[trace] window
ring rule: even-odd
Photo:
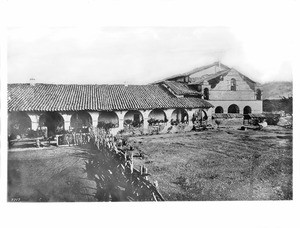
[[[209,100],[209,90],[210,89],[206,88],[204,90],[204,98],[205,100]]]
[[[252,111],[250,106],[245,106],[243,110],[243,114],[248,114],[252,112],[250,111]]]
[[[236,91],[236,79],[232,78],[231,81],[231,91]]]
[[[262,93],[260,89],[257,89],[256,92],[256,98],[257,100],[261,100]]]
[[[200,93],[202,90],[202,89],[201,85],[199,85],[198,84],[197,89]]]
[[[217,106],[215,110],[215,113],[223,113],[223,108],[221,106]]]
[[[228,109],[228,113],[239,113],[239,107],[235,104],[231,104],[233,105],[230,105]]]

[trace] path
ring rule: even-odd
[[[93,181],[88,180],[85,171],[84,173],[85,163],[85,156],[87,151],[78,147],[50,147],[52,148],[17,150],[9,151],[8,158],[8,201],[29,201],[33,202],[46,201],[59,202],[88,201],[96,201],[92,195],[95,193],[95,185]]]

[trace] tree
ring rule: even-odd
[[[292,95],[291,97],[283,97],[285,96],[281,97],[281,110],[285,111],[285,113],[292,114],[293,112],[293,99]]]

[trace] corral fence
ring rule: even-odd
[[[11,147],[16,143],[32,143],[33,146],[37,146],[38,147],[48,145],[48,146],[53,145],[59,146],[60,145],[77,145],[79,146],[84,145],[90,142],[91,138],[91,133],[89,132],[68,132],[52,135],[54,136],[47,137],[43,134],[40,132],[38,132],[34,135],[24,135],[14,139],[8,139],[9,145],[9,147]]]
[[[147,168],[141,165],[137,170],[134,166],[133,161],[133,154],[129,145],[127,145],[126,140],[120,136],[113,136],[103,129],[97,129],[89,134],[90,137],[87,143],[90,147],[91,151],[91,155],[86,164],[86,170],[88,177],[93,179],[96,183],[97,189],[95,196],[99,201],[164,201],[163,197],[158,190],[157,180],[151,183],[148,178],[149,174]]]

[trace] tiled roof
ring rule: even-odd
[[[67,85],[63,84],[38,84],[32,85],[28,84],[8,84],[8,111],[68,111],[91,110],[130,110],[143,109],[166,108],[208,108],[213,106],[206,101],[195,97],[190,97],[178,98],[173,95],[162,86],[160,85],[85,85],[71,84]]]
[[[195,90],[190,88],[187,84],[182,83],[173,81],[164,81],[163,84],[164,84],[168,87],[177,95],[201,95],[201,93]]]

